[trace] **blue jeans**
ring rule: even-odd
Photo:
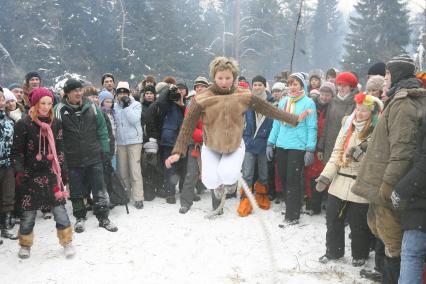
[[[254,154],[249,152],[245,152],[244,160],[242,167],[242,176],[249,186],[251,186],[257,181],[253,180],[255,175],[256,163],[257,163],[257,176],[259,182],[266,186],[268,185],[268,164],[266,154]]]
[[[32,211],[23,211],[20,220],[19,235],[27,235],[32,232],[35,225],[35,221],[37,213],[37,209]],[[67,228],[71,225],[66,209],[64,205],[60,205],[53,207],[52,212],[53,216],[56,223],[56,228],[60,230]]]
[[[404,233],[402,242],[401,265],[400,273],[399,284],[423,284],[423,277],[424,263],[426,252],[426,232],[418,230],[405,230]]]
[[[69,168],[69,178],[70,196],[73,207],[73,214],[77,219],[86,217],[86,209],[84,205],[84,198],[87,194],[86,189],[90,188],[93,198],[93,211],[95,216],[99,219],[108,217],[109,211],[108,207],[109,203],[109,197],[104,183],[103,168],[103,164],[101,162],[85,167],[75,167]],[[84,184],[88,182],[88,187]]]

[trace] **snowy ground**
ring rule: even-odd
[[[37,218],[35,230],[35,239],[31,259],[21,260],[17,258],[18,243],[6,239],[0,249],[0,283],[184,283],[272,283],[273,266],[263,231],[255,214],[245,218],[237,217],[236,211],[238,199],[227,200],[224,215],[216,220],[207,220],[203,217],[211,208],[210,194],[204,193],[200,202],[195,203],[190,211],[184,215],[178,214],[179,202],[175,205],[166,204],[164,199],[157,198],[151,202],[146,202],[144,210],[137,210],[130,204],[130,215],[126,215],[124,207],[116,207],[111,213],[111,220],[119,226],[118,233],[111,233],[98,227],[97,221],[90,212],[85,233],[73,235],[77,252],[76,257],[70,260],[64,259],[62,249],[57,242],[54,221]],[[301,219],[301,225],[282,229],[277,226],[282,220],[281,205],[274,205],[270,210],[260,212],[267,225],[270,235],[274,260],[276,267],[276,283],[371,283],[358,277],[360,268],[351,267],[350,244],[347,240],[345,259],[325,265],[316,260],[325,252],[325,215],[312,217],[304,215]],[[369,268],[373,266],[374,260],[372,255],[368,263]]]

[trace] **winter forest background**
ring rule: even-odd
[[[66,72],[81,74],[98,86],[101,74],[108,72],[116,73],[119,80],[128,80],[134,86],[147,74],[153,74],[159,79],[168,74],[191,82],[199,74],[208,75],[208,64],[212,58],[219,55],[232,56],[239,60],[243,74],[248,78],[260,73],[272,80],[280,71],[289,71],[297,19],[300,15],[294,56],[293,71],[325,70],[331,67],[355,71],[361,78],[366,76],[367,67],[378,61],[385,60],[405,50],[416,57],[420,69],[425,70],[426,20],[426,0],[340,0],[135,0],[0,0],[0,76],[2,83],[21,82],[26,72],[37,69],[45,79],[45,85],[51,84],[54,78]]]

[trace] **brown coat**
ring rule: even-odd
[[[391,208],[392,206],[390,198],[393,188],[396,184],[408,171],[412,163],[416,148],[416,139],[422,118],[422,114],[426,106],[426,90],[421,88],[415,89],[402,89],[397,92],[392,100],[385,109],[372,135],[365,158],[362,162],[355,185],[352,187],[352,191],[373,203]]]
[[[244,114],[247,109],[250,108],[269,117],[286,122],[292,125],[297,125],[298,116],[285,112],[274,107],[266,101],[258,97],[252,95],[249,90],[240,88],[234,92],[234,89],[224,91],[214,85],[202,93],[194,97],[191,102],[176,143],[172,153],[184,156],[185,154],[193,132],[200,116],[203,124],[203,139],[206,146],[215,151],[221,153],[230,153],[236,150],[240,146],[244,127]]]
[[[336,139],[338,135],[342,125],[342,121],[343,117],[351,114],[354,110],[356,105],[354,100],[354,96],[359,90],[354,90],[343,100],[342,100],[336,96],[334,97],[329,105],[327,110],[324,128],[318,143],[317,148],[319,152],[323,152],[324,156],[323,163],[327,163],[332,153],[335,143]]]

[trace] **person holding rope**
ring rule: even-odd
[[[242,137],[244,125],[244,114],[247,109],[251,108],[264,115],[294,125],[305,118],[310,112],[305,112],[299,116],[277,109],[265,100],[251,94],[249,90],[236,88],[236,84],[239,71],[238,63],[233,58],[217,57],[210,63],[210,75],[214,83],[207,90],[193,98],[182,126],[171,156],[164,161],[167,168],[184,157],[193,132],[200,116],[203,124],[203,144],[201,154],[201,158],[203,166],[202,180],[206,187],[214,190],[215,196],[222,198],[227,193],[233,193],[236,189],[235,185],[241,174],[241,167],[244,159],[245,147]]]

